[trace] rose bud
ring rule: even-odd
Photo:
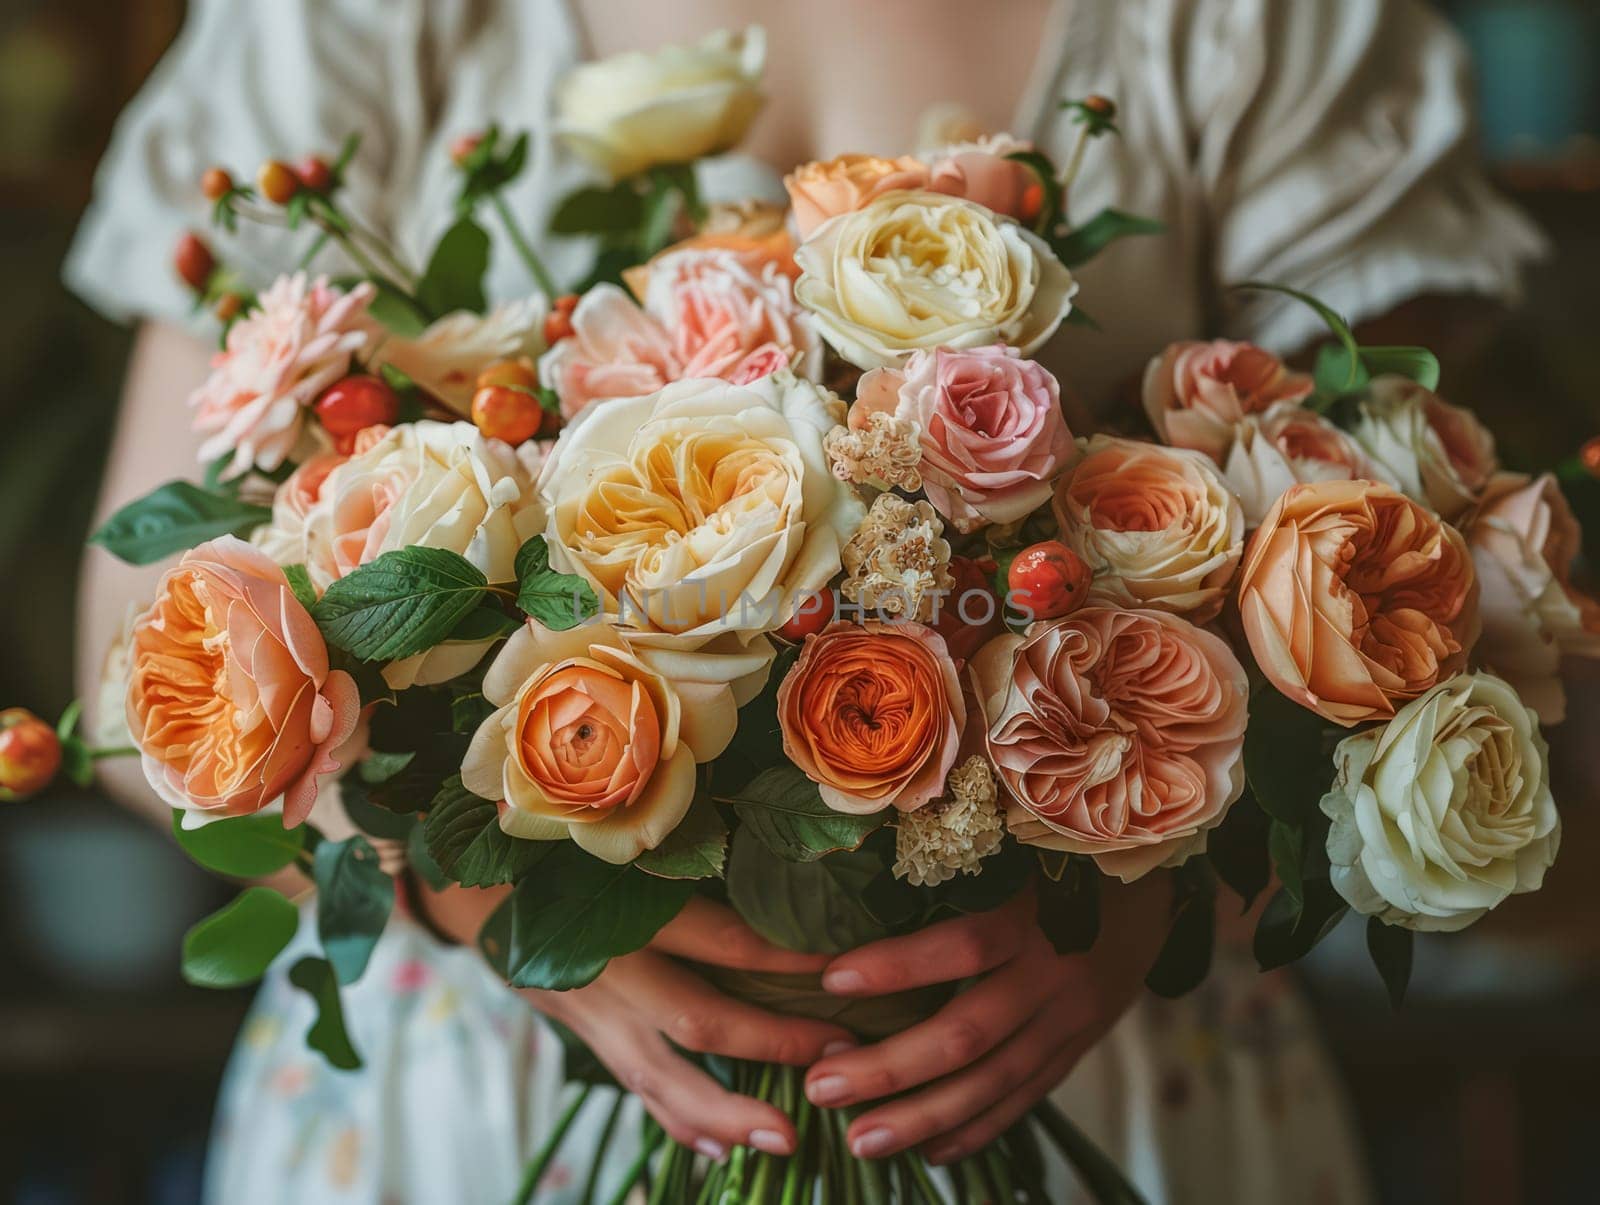
[[[321,394],[314,404],[315,413],[326,431],[334,437],[336,446],[342,451],[348,452],[357,434],[368,427],[393,424],[398,416],[399,402],[395,391],[381,378],[365,374],[352,374],[336,382]]]
[[[10,708],[0,712],[0,800],[11,801],[21,800],[41,790],[51,782],[62,762],[61,744],[55,729],[25,708]]]
[[[479,373],[475,381],[475,388],[480,389],[491,386],[507,386],[524,390],[534,390],[538,384],[537,372],[531,360],[526,357],[518,357],[514,359],[504,359],[493,362]]]
[[[271,203],[285,206],[301,188],[301,180],[288,165],[278,160],[268,160],[262,164],[258,172],[257,185],[262,196]]]
[[[571,317],[579,302],[579,297],[575,294],[569,294],[556,299],[553,309],[545,318],[543,332],[546,345],[551,346],[575,333]]]
[[[545,414],[537,397],[531,392],[505,385],[488,385],[475,390],[471,405],[471,418],[482,434],[515,445],[534,437],[539,432]]]
[[[950,594],[941,600],[933,627],[944,639],[952,657],[958,660],[968,660],[987,641],[1005,630],[1003,608],[983,568],[971,558],[957,556],[950,559],[949,568],[955,582]]]
[[[185,232],[179,239],[174,252],[174,268],[181,280],[196,293],[203,293],[216,266],[216,259],[205,241],[192,232]]]
[[[333,185],[333,176],[331,167],[321,156],[311,155],[303,159],[295,170],[301,185],[308,190],[320,193],[327,193]]]
[[[1116,105],[1110,98],[1099,94],[1091,94],[1084,99],[1083,104],[1084,108],[1096,114],[1109,118],[1115,117]]]
[[[1085,561],[1074,551],[1058,541],[1044,541],[1030,546],[1018,554],[1009,567],[1007,578],[1010,593],[1015,596],[1018,609],[1032,612],[1034,618],[1056,618],[1069,614],[1080,606],[1087,596],[1093,575]]]
[[[822,630],[832,622],[836,613],[836,601],[831,591],[825,590],[808,595],[802,599],[790,619],[777,629],[778,635],[788,640],[798,642]]]
[[[206,199],[213,201],[219,200],[234,188],[233,180],[227,171],[219,167],[211,167],[202,175],[201,190]]]
[[[229,322],[238,314],[242,305],[242,300],[238,294],[229,292],[219,297],[213,309],[214,316],[220,321]]]
[[[457,167],[464,167],[467,160],[482,142],[483,136],[480,131],[459,136],[452,142],[450,150],[451,159]]]

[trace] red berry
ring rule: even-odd
[[[538,384],[537,373],[531,361],[524,356],[513,359],[505,359],[493,362],[480,372],[475,381],[475,387],[479,389],[489,386],[508,386],[525,390],[534,390]]]
[[[60,766],[62,759],[61,743],[54,728],[24,708],[11,708],[0,712],[0,799],[9,801],[20,800],[41,790],[50,783]]]
[[[301,180],[288,165],[278,160],[268,160],[262,164],[258,172],[257,183],[261,195],[269,202],[279,205],[286,205],[301,188]]]
[[[477,389],[472,398],[471,409],[472,420],[484,435],[514,445],[522,443],[538,434],[545,415],[537,397],[526,391],[509,386],[490,384]]]
[[[452,160],[457,167],[463,167],[466,161],[482,142],[483,136],[479,131],[459,136],[451,143],[450,153]]]
[[[295,170],[301,185],[308,190],[320,193],[327,193],[333,185],[333,176],[331,166],[320,156],[312,155],[303,159]]]
[[[327,388],[313,405],[319,421],[341,449],[347,449],[358,433],[371,426],[392,424],[398,416],[399,402],[395,391],[379,377],[363,374],[353,374],[343,378]]]
[[[941,599],[934,625],[935,629],[944,640],[952,658],[968,661],[982,645],[1005,630],[1003,609],[986,573],[979,563],[969,558],[957,556],[951,559],[949,567],[955,583],[950,594]]]
[[[204,292],[216,267],[216,260],[207,244],[197,235],[192,232],[185,232],[179,239],[174,252],[174,266],[177,274],[189,288],[198,293]]]
[[[834,620],[836,613],[836,601],[831,591],[824,590],[810,595],[801,600],[791,618],[778,629],[778,634],[788,640],[798,642],[821,631]]]
[[[216,201],[232,190],[233,186],[232,178],[227,171],[219,167],[211,167],[202,175],[201,188],[203,194],[208,200]]]
[[[1008,569],[1008,584],[1014,610],[1031,613],[1035,618],[1055,618],[1069,614],[1083,604],[1092,580],[1092,572],[1079,555],[1059,541],[1045,541],[1030,546],[1018,554]]]

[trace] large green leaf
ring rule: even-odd
[[[1223,821],[1207,835],[1206,854],[1218,877],[1239,896],[1243,904],[1241,912],[1247,911],[1271,878],[1271,867],[1266,848],[1269,820],[1249,789],[1232,805]]]
[[[216,820],[196,828],[186,829],[182,826],[183,811],[173,810],[173,831],[178,843],[195,862],[216,873],[249,879],[265,877],[293,862],[305,846],[306,828],[285,829],[282,814],[262,813]]]
[[[667,878],[692,879],[719,877],[723,874],[727,855],[728,831],[715,805],[704,796],[697,798],[684,818],[657,848],[647,851],[635,860],[635,865],[645,872]]]
[[[256,982],[296,933],[299,911],[284,896],[266,887],[250,887],[224,907],[193,926],[183,938],[181,971],[185,980],[193,985],[214,988],[233,988]]]
[[[1262,970],[1269,970],[1295,961],[1310,951],[1337,923],[1347,911],[1347,906],[1326,878],[1319,878],[1306,881],[1304,902],[1297,901],[1285,890],[1281,889],[1270,898],[1256,929],[1253,946],[1257,961]]]
[[[756,776],[741,792],[729,798],[741,820],[773,853],[786,860],[800,862],[813,861],[832,851],[857,849],[869,834],[885,822],[885,814],[854,815],[832,810],[821,798],[817,785],[792,765],[772,767]]]
[[[630,179],[608,188],[598,187],[580,188],[567,196],[558,204],[550,220],[550,231],[564,235],[596,234],[612,237],[634,234],[644,220],[644,198]]]
[[[1058,240],[1054,240],[1053,248],[1058,258],[1069,268],[1077,267],[1091,260],[1114,242],[1127,237],[1158,234],[1164,231],[1164,224],[1159,221],[1130,214],[1108,207]]]
[[[1204,872],[1204,862],[1195,862],[1195,871],[1186,866],[1176,872],[1174,889],[1176,893],[1168,935],[1155,963],[1147,975],[1146,984],[1157,995],[1173,999],[1196,988],[1206,977],[1211,965],[1215,930],[1214,888]]]
[[[424,842],[437,867],[446,877],[467,887],[484,887],[513,882],[553,851],[558,843],[519,839],[507,835],[499,828],[496,804],[466,790],[457,775],[446,782],[430,804],[424,828]]]
[[[1263,810],[1273,818],[1296,826],[1318,813],[1318,805],[1333,775],[1332,759],[1323,752],[1323,723],[1318,716],[1291,700],[1269,684],[1262,684],[1251,694],[1244,750],[1245,769],[1250,788]]]
[[[366,661],[398,659],[426,651],[442,641],[483,598],[487,582],[482,572],[458,554],[447,550],[413,546],[388,552],[331,584],[312,612],[328,643]]]
[[[469,216],[463,216],[446,231],[435,248],[416,292],[418,302],[434,319],[459,310],[481,313],[487,308],[483,283],[490,257],[490,240],[487,232]]]
[[[362,1067],[362,1061],[351,1043],[346,1027],[339,992],[339,984],[333,968],[327,960],[313,956],[306,956],[297,961],[288,974],[290,982],[310,995],[317,1006],[317,1015],[306,1035],[307,1045],[321,1053],[333,1067],[342,1070],[354,1070]]]
[[[1386,924],[1374,916],[1368,919],[1366,936],[1369,953],[1384,983],[1393,1007],[1400,1008],[1409,983],[1413,960],[1413,935],[1411,930]]]
[[[1045,875],[1037,883],[1039,925],[1058,953],[1063,954],[1083,952],[1093,947],[1098,937],[1100,928],[1100,910],[1099,893],[1101,872],[1091,858],[1073,854],[1066,859],[1060,876]]]
[[[229,494],[209,491],[180,479],[168,483],[119,509],[88,538],[130,564],[145,565],[223,535],[243,536],[270,520],[271,509],[243,501]]]
[[[866,902],[867,889],[884,867],[883,859],[870,850],[841,851],[810,862],[791,862],[774,853],[746,824],[735,829],[727,872],[729,901],[750,926],[769,940],[790,949],[829,954],[840,953],[889,935],[892,931],[873,915]]]
[[[647,875],[630,865],[612,865],[588,855],[569,842],[560,842],[540,865],[540,873],[523,877],[480,933],[480,944],[491,963],[513,987],[566,990],[584,986],[596,978],[610,959],[639,950],[680,911],[694,890],[691,882]]]
[[[318,893],[317,903],[318,929],[324,952],[341,984],[352,984],[361,977],[392,910],[395,895],[393,879],[381,869],[376,851],[364,837],[358,835],[339,842],[325,841],[318,846],[314,858],[314,875]]]
[[[565,631],[599,612],[599,602],[590,584],[580,576],[560,573],[550,569],[547,543],[543,536],[534,536],[522,545],[514,561],[518,584],[518,605],[528,615],[552,631]]]

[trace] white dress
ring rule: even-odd
[[[1487,186],[1472,159],[1463,51],[1435,14],[1411,0],[1078,0],[1059,4],[1012,131],[1063,157],[1074,132],[1053,101],[1097,91],[1117,99],[1123,138],[1101,144],[1073,203],[1078,217],[1109,204],[1164,220],[1166,235],[1122,242],[1082,272],[1081,299],[1106,332],[1065,331],[1047,358],[1082,396],[1103,407],[1165,342],[1210,333],[1247,337],[1286,352],[1317,333],[1316,318],[1278,297],[1228,298],[1224,284],[1262,278],[1312,291],[1356,321],[1424,292],[1514,294],[1518,265],[1539,250],[1539,236]],[[349,180],[352,205],[415,260],[450,219],[449,141],[492,120],[533,131],[529,168],[510,198],[529,230],[542,232],[551,203],[585,176],[548,134],[552,82],[586,53],[579,27],[563,0],[195,0],[185,32],[121,120],[65,271],[71,286],[114,318],[186,317],[190,305],[168,264],[179,231],[207,226],[197,179],[215,161],[245,172],[263,158],[332,149],[353,129],[365,139]],[[364,1071],[333,1072],[303,1048],[310,1003],[276,971],[266,981],[226,1075],[208,1173],[208,1197],[221,1203],[501,1201],[559,1110],[560,1050],[534,1013],[466,950],[441,948],[413,926],[397,921],[345,1005]],[[1265,1205],[1302,1200],[1334,1205],[1370,1199],[1358,1143],[1306,1010],[1288,977],[1257,975],[1243,952],[1225,948],[1207,986],[1180,1002],[1141,1001],[1058,1089],[1056,1100],[1123,1165],[1154,1205]],[[708,167],[702,184],[711,196],[773,195],[775,175],[733,156]],[[288,262],[280,235],[252,229],[220,245],[230,263],[268,277]],[[509,298],[532,290],[518,262],[497,243],[490,293]],[[543,239],[541,249],[558,278],[574,279],[587,264],[585,247]],[[546,1177],[547,1200],[577,1199],[585,1167],[559,1159]],[[589,1105],[572,1148],[602,1123],[606,1102]],[[1064,1179],[1051,1199],[1075,1200]]]

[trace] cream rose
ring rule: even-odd
[[[1058,481],[1054,505],[1062,540],[1094,571],[1089,600],[1118,606],[1157,608],[1204,622],[1217,615],[1243,552],[1244,519],[1239,503],[1210,459],[1202,453],[1098,434],[1084,444],[1077,464]]]
[[[785,622],[799,603],[841,571],[840,551],[864,515],[854,491],[831,475],[823,437],[843,416],[842,402],[818,386],[784,372],[739,387],[713,378],[680,381],[644,397],[613,399],[585,409],[563,432],[542,470],[538,486],[548,514],[547,538],[553,567],[584,577],[594,586],[606,613],[630,631],[630,645],[655,666],[688,655],[697,665],[713,656],[744,702],[763,680],[774,649],[763,635]]]
[[[629,52],[577,67],[562,79],[556,93],[557,133],[575,150],[616,179],[662,164],[683,164],[728,150],[740,141],[764,100],[760,87],[766,50],[764,30],[754,25],[741,33],[716,31],[694,46],[667,46],[653,52]]]
[[[819,332],[844,358],[861,369],[902,367],[912,352],[940,347],[965,349],[1004,341],[1028,355],[1053,334],[1070,309],[1077,282],[1041,239],[1012,220],[999,217],[978,204],[932,192],[910,191],[881,195],[857,210],[825,221],[795,253],[802,273],[794,288],[797,300],[814,314]]]
[[[1536,719],[1509,684],[1486,673],[1470,673],[1443,682],[1400,709],[1386,725],[1343,740],[1335,752],[1335,785],[1320,804],[1332,821],[1327,843],[1334,887],[1356,911],[1402,927],[1426,931],[1453,931],[1466,927],[1513,894],[1537,891],[1559,848],[1560,822],[1548,783],[1546,749]]]
[[[1247,416],[1235,425],[1223,460],[1225,480],[1240,500],[1247,528],[1257,527],[1287,488],[1301,482],[1365,479],[1396,486],[1388,471],[1373,461],[1347,433],[1316,413],[1293,401],[1278,403],[1262,414]]]
[[[544,298],[534,297],[500,305],[482,316],[465,310],[444,316],[413,338],[390,337],[380,347],[376,359],[396,368],[458,415],[469,417],[477,376],[493,362],[520,356],[537,357],[544,349],[542,330],[547,306]]]
[[[1449,404],[1407,377],[1387,376],[1372,381],[1370,397],[1362,403],[1360,417],[1351,434],[1407,496],[1432,508],[1446,521],[1454,521],[1478,499],[1498,465],[1493,437],[1471,412]]]
[[[1547,726],[1565,719],[1565,693],[1560,674],[1562,656],[1600,657],[1600,605],[1574,588],[1568,573],[1581,548],[1581,530],[1556,481],[1549,474],[1535,479],[1504,472],[1493,477],[1464,531],[1480,585],[1480,611],[1483,627],[1476,651],[1477,660],[1507,680]]]

